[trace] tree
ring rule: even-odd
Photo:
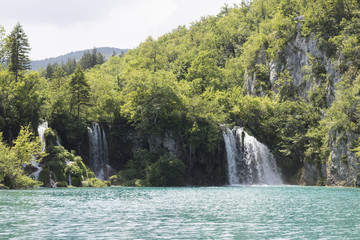
[[[66,63],[62,64],[62,66],[66,74],[66,75],[70,75],[73,74],[77,66],[76,61],[75,59],[71,58],[69,58]]]
[[[77,115],[79,119],[81,105],[82,106],[87,105],[90,97],[90,88],[81,69],[80,65],[78,65],[75,71],[73,76],[71,78],[70,82],[71,102],[71,106],[70,111],[72,112],[74,105],[77,109]]]
[[[50,64],[48,64],[46,68],[46,77],[47,79],[51,79],[53,74],[53,66]]]
[[[96,64],[99,64],[100,65],[104,63],[105,61],[105,57],[99,52],[97,52],[96,55]]]
[[[18,77],[22,77],[22,72],[26,70],[30,69],[30,60],[27,54],[30,52],[30,48],[27,36],[19,22],[14,28],[10,34],[6,39],[6,46],[5,46],[7,53],[7,65],[10,71],[14,73],[16,81],[18,80]]]
[[[177,93],[175,76],[164,71],[159,71],[153,74],[152,75],[149,71],[143,72],[138,71],[138,76],[134,76],[132,80],[128,82],[124,89],[124,98],[126,102],[121,111],[130,118],[135,124],[137,128],[145,132],[160,132],[168,128],[169,128],[169,123],[174,123],[181,119],[181,112],[183,109],[183,103]]]
[[[53,67],[52,71],[53,69],[52,78],[53,83],[56,79],[56,88],[58,88],[59,89],[62,85],[65,78],[66,74],[63,68],[64,67],[58,66],[54,69]]]
[[[184,186],[185,165],[182,161],[173,156],[169,155],[165,155],[160,157],[158,161],[147,168],[147,180],[150,186]]]
[[[4,27],[0,25],[0,67],[5,61],[5,41],[4,37],[5,35],[5,31]]]
[[[103,55],[99,52],[97,52],[96,48],[92,48],[94,49],[90,52],[89,50],[85,51],[80,60],[80,64],[83,70],[88,69],[89,69],[95,66],[95,65],[102,64],[105,62],[105,59]]]
[[[25,127],[22,127],[17,138],[13,143],[13,147],[10,147],[5,144],[2,137],[2,133],[0,133],[0,179],[3,179],[5,185],[11,188],[33,188],[40,185],[39,182],[36,181],[27,176],[24,172],[23,167],[24,164],[28,165],[33,161],[39,162],[45,154],[41,152],[41,148],[40,139],[33,134],[29,129],[29,126]],[[34,156],[39,156],[35,161]]]

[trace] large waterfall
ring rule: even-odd
[[[266,146],[258,141],[253,136],[249,136],[241,127],[235,127],[231,130],[227,128],[223,133],[227,156],[229,184],[233,185],[236,184],[257,184],[278,185],[282,184],[280,173],[277,167],[275,159]]]
[[[90,166],[91,170],[95,173],[96,177],[102,180],[108,179],[110,174],[114,171],[109,164],[108,147],[105,133],[104,129],[100,127],[99,123],[92,123],[92,127],[88,127],[89,144],[89,148],[90,154],[89,153],[90,160]]]

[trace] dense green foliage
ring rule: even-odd
[[[17,82],[18,78],[23,76],[23,71],[30,69],[30,60],[28,56],[29,50],[30,52],[29,44],[27,36],[21,26],[19,22],[14,28],[10,34],[6,39],[5,52],[7,56],[7,65],[9,70],[14,73]]]
[[[359,0],[321,0],[313,1],[291,0],[256,0],[231,7],[225,6],[217,16],[203,17],[188,28],[181,26],[156,40],[150,37],[137,48],[122,56],[114,56],[104,63],[96,52],[87,52],[79,63],[83,69],[75,68],[74,62],[51,67],[41,74],[29,72],[17,81],[10,66],[0,68],[0,129],[3,133],[6,141],[11,142],[19,132],[19,127],[46,117],[52,126],[61,126],[68,142],[76,142],[76,136],[83,134],[89,122],[100,122],[112,126],[121,122],[133,127],[141,134],[145,135],[170,133],[180,139],[188,160],[213,155],[222,140],[219,124],[240,125],[270,147],[287,177],[293,176],[305,161],[320,164],[328,160],[329,152],[329,139],[335,133],[339,138],[346,133],[359,134],[359,69],[360,49],[359,45],[360,11]],[[127,185],[180,185],[184,183],[184,171],[191,166],[169,155],[150,152],[136,153],[113,181]],[[339,74],[340,83],[334,84],[321,60],[314,56],[309,56],[309,64],[302,69],[305,76],[302,85],[296,85],[290,71],[280,71],[275,82],[270,81],[270,63],[286,61],[286,49],[298,34],[303,37],[316,39],[320,50],[331,60],[337,60],[333,67]],[[360,153],[359,142],[353,142],[353,151]],[[257,78],[252,87],[249,78]],[[2,44],[3,34],[0,30],[0,48]],[[74,177],[78,171],[73,169]]]
[[[65,187],[69,185],[80,187],[83,186],[91,187],[92,186],[100,187],[105,185],[105,183],[98,183],[93,172],[89,168],[85,166],[80,156],[76,156],[75,153],[67,151],[64,147],[60,146],[56,146],[56,134],[50,127],[45,131],[46,151],[46,155],[43,159],[42,163],[43,165],[43,169],[40,173],[39,177],[39,181],[41,181],[44,186],[51,186],[55,184],[59,187]]]
[[[119,172],[118,176],[113,176],[110,180],[112,184],[116,185],[135,186],[181,186],[185,185],[185,170],[186,166],[183,162],[175,157],[168,154],[169,153],[164,153],[163,149],[160,149],[154,153],[149,152],[147,149],[140,149],[136,151],[132,159],[128,161],[125,169]]]
[[[41,150],[40,140],[34,136],[34,134],[29,131],[29,127],[25,127],[20,130],[17,138],[13,141],[12,146],[8,146],[3,140],[1,133],[0,136],[0,183],[10,188],[33,188],[39,186],[41,183],[27,176],[23,168],[23,165],[28,165],[37,161],[41,161],[41,160],[44,155]]]

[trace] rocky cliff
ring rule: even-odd
[[[290,80],[287,84],[293,85],[297,95],[291,100],[302,99],[306,101],[312,101],[312,96],[323,94],[322,98],[323,103],[317,102],[317,107],[326,109],[330,107],[335,98],[336,88],[336,84],[343,80],[340,72],[339,66],[344,57],[339,52],[328,53],[313,33],[308,36],[302,36],[301,31],[302,25],[305,19],[301,16],[294,19],[297,23],[297,31],[292,40],[288,42],[275,59],[269,59],[266,54],[266,50],[263,46],[258,53],[256,63],[258,65],[266,66],[266,70],[252,72],[247,70],[244,77],[245,81],[244,87],[248,94],[262,96],[266,95],[268,91],[278,92],[278,86],[277,81],[284,77],[284,72]],[[328,133],[329,137],[328,146],[329,152],[326,158],[322,159],[322,163],[303,162],[303,166],[300,170],[295,182],[305,185],[353,186],[360,186],[359,166],[359,162],[352,150],[359,136],[353,132],[344,130],[342,131]],[[260,80],[264,82],[264,72],[265,72],[265,79],[268,79],[268,84],[260,84]]]
[[[301,16],[294,19],[297,21],[297,31],[294,38],[290,41],[285,46],[275,59],[268,59],[265,48],[263,46],[258,53],[257,58],[256,65],[261,65],[266,66],[265,78],[269,80],[268,89],[264,88],[264,84],[259,84],[259,78],[264,77],[258,75],[264,75],[264,71],[260,73],[260,71],[246,71],[244,76],[245,82],[245,89],[249,94],[262,96],[266,94],[266,90],[278,91],[277,81],[283,73],[287,72],[297,90],[297,96],[308,100],[309,91],[326,83],[326,100],[327,106],[330,106],[334,98],[335,84],[341,80],[340,74],[337,70],[338,61],[330,57],[320,49],[319,41],[315,38],[315,34],[313,33],[306,37],[301,34],[302,23],[305,19]]]
[[[332,186],[360,186],[360,174],[359,161],[352,150],[354,148],[354,144],[357,140],[359,136],[351,132],[343,133],[345,132],[330,132],[330,139],[329,143],[330,151],[329,157],[326,163],[326,184]]]

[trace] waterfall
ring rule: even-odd
[[[242,128],[235,127],[231,130],[227,128],[223,132],[228,164],[228,174],[229,184],[233,185],[236,184],[256,184],[279,185],[283,183],[274,157],[266,146],[258,141],[253,136],[249,136]]]
[[[100,126],[98,123],[92,123],[91,129],[90,127],[88,127],[89,147],[90,169],[95,172],[96,177],[102,180],[108,179],[110,173],[113,171],[110,165],[109,166],[108,148],[105,131]]]
[[[48,129],[48,123],[49,122],[45,121],[40,124],[39,123],[38,130],[38,134],[40,138],[42,148],[42,152],[44,152],[46,147],[45,138],[44,134],[45,134],[46,129]]]
[[[41,144],[41,151],[44,152],[46,147],[44,134],[46,130],[48,127],[48,123],[49,122],[45,121],[40,124],[39,125],[37,131],[38,129],[38,134],[40,138]],[[39,176],[39,175],[42,170],[42,167],[40,167],[40,163],[35,161],[36,160],[31,160],[30,164],[37,169],[34,173],[30,174],[30,177],[34,177],[37,181]]]

